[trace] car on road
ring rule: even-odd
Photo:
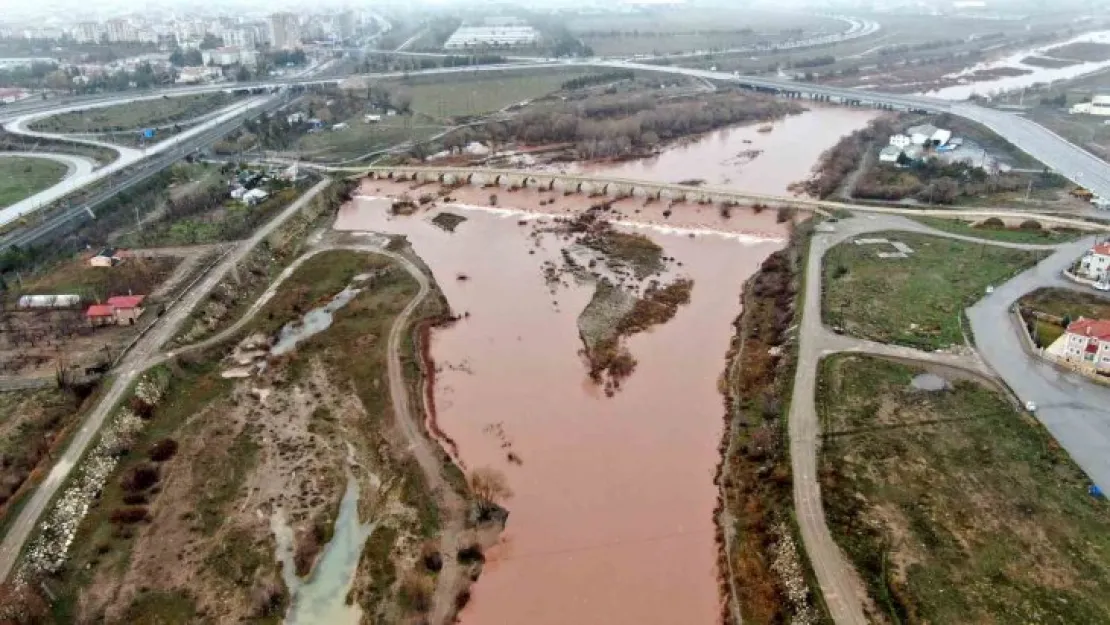
[[[1025,408],[1029,413],[1033,413],[1037,411],[1037,406],[1035,402],[1031,400],[1025,401]]]

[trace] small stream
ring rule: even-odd
[[[288,323],[281,328],[278,339],[270,351],[271,355],[278,356],[285,354],[293,350],[300,341],[324,331],[330,327],[333,322],[334,314],[352,301],[363,289],[349,286],[334,296],[332,300],[325,305],[311,310],[303,316],[301,321]]]
[[[293,553],[293,532],[279,508],[271,517],[271,527],[276,539],[278,560],[282,563],[282,575],[291,597],[291,604],[284,622],[288,625],[312,625],[325,623],[329,625],[358,625],[362,615],[358,604],[347,605],[346,599],[356,572],[364,544],[374,531],[375,523],[360,523],[358,514],[359,484],[348,467],[347,472],[347,484],[336,521],[334,535],[325,547],[309,577],[303,580],[296,575]]]

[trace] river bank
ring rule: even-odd
[[[439,425],[457,445],[459,456],[470,469],[488,466],[504,473],[515,495],[507,504],[511,516],[501,542],[487,554],[486,568],[461,619],[465,623],[544,623],[633,621],[643,623],[710,622],[720,615],[712,512],[718,496],[712,478],[720,432],[720,397],[716,384],[742,284],[765,257],[784,243],[785,227],[769,212],[724,218],[712,207],[686,216],[678,206],[670,216],[637,214],[631,202],[618,210],[635,227],[615,218],[619,228],[651,237],[673,261],[671,272],[694,281],[689,303],[678,308],[670,321],[624,340],[639,364],[611,398],[591,380],[582,358],[578,321],[595,288],[563,274],[556,282],[545,277],[545,266],[562,264],[566,241],[548,230],[555,216],[541,213],[539,192],[500,194],[497,207],[448,204],[405,217],[390,215],[391,201],[362,197],[341,212],[336,227],[341,230],[371,230],[403,235],[431,270],[460,320],[451,327],[432,331],[430,349],[438,367],[434,391]],[[403,194],[406,183],[366,181],[362,192],[380,197]],[[467,217],[451,234],[430,221],[443,209]],[[732,226],[718,234],[705,227],[711,223]],[[560,210],[572,212],[570,196]]]

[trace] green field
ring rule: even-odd
[[[69,169],[66,164],[47,159],[16,157],[2,157],[0,161],[0,207],[7,207],[51,186],[62,180]]]
[[[493,77],[480,76],[473,78],[453,79],[449,82],[440,81],[432,82],[425,79],[402,81],[396,85],[395,90],[411,95],[413,112],[440,120],[448,118],[491,113],[520,102],[537,98],[557,92],[564,81],[592,73],[586,69],[577,71],[539,72],[528,74],[506,74]]]
[[[444,126],[408,116],[383,117],[382,122],[372,123],[365,123],[360,115],[347,120],[348,128],[341,130],[326,129],[319,132],[304,135],[296,141],[296,149],[308,160],[336,160],[357,158],[407,141],[425,139],[443,130]]]
[[[866,356],[834,356],[821,363],[817,402],[824,430],[818,466],[824,505],[831,533],[865,582],[874,606],[871,622],[920,623],[1110,623],[1110,505],[1087,494],[1089,480],[1037,421],[1015,410],[1002,396],[973,382],[951,379],[949,390],[925,391],[912,388],[910,382],[922,370]]]
[[[862,338],[926,349],[937,349],[964,342],[961,327],[962,310],[984,296],[986,286],[1000,284],[1045,256],[1044,252],[1031,252],[902,232],[879,232],[865,237],[904,243],[915,251],[906,258],[879,258],[879,252],[895,252],[890,244],[860,245],[847,241],[829,250],[824,260],[823,316],[825,323]]]
[[[1071,241],[1083,236],[1081,232],[1069,229],[1027,228],[1017,228],[978,226],[961,220],[929,217],[913,217],[914,220],[936,229],[956,234],[997,241],[1016,243],[1043,244],[1053,244]]]
[[[137,131],[146,128],[185,122],[231,104],[236,97],[221,92],[177,97],[164,97],[105,107],[69,112],[39,120],[31,124],[33,130],[63,133],[75,133]]]
[[[598,55],[613,56],[636,54],[656,54],[732,48],[760,43],[784,41],[793,35],[783,31],[801,28],[803,37],[822,31],[827,33],[838,32],[848,28],[845,24],[815,15],[791,14],[754,10],[746,7],[742,10],[727,8],[700,8],[694,12],[684,7],[680,9],[657,9],[638,13],[604,14],[575,17],[567,22],[567,27]]]
[[[1110,298],[1093,292],[1082,292],[1058,288],[1039,289],[1025,296],[1019,300],[1020,305],[1040,312],[1059,317],[1069,317],[1074,320],[1080,317],[1103,319],[1110,319]]]

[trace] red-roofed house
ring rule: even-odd
[[[1110,278],[1110,242],[1104,242],[1095,246],[1084,255],[1080,262],[1079,273],[1086,277],[1096,281],[1105,282]]]
[[[142,314],[144,310],[142,306],[145,296],[139,295],[130,295],[126,296],[116,296],[109,298],[105,304],[93,304],[86,310],[86,317],[92,325],[100,326],[114,323],[120,325],[133,325]]]
[[[111,297],[107,300],[107,304],[113,307],[115,311],[116,322],[121,325],[132,325],[141,316],[143,311],[142,304],[145,298],[143,295],[129,295],[127,296],[117,296]]]
[[[1101,373],[1110,373],[1110,320],[1087,319],[1082,317],[1068,325],[1065,334],[1057,341],[1063,343],[1058,347],[1054,344],[1050,349],[1057,347],[1054,351],[1067,362],[1082,368]]]
[[[106,304],[95,304],[88,307],[86,313],[86,317],[92,325],[97,326],[109,325],[115,323],[115,308]]]

